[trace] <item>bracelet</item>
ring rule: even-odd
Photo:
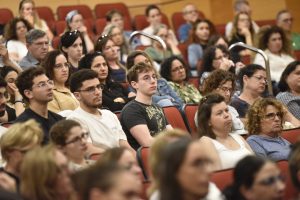
[[[19,102],[22,103],[24,102],[21,100],[17,100],[13,103],[15,104]]]

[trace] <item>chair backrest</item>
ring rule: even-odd
[[[300,50],[295,50],[294,53],[294,58],[299,61],[300,61]]]
[[[59,36],[55,36],[52,41],[52,47],[55,49],[59,49],[60,41],[60,37]]]
[[[127,18],[130,22],[131,20],[131,19],[129,11],[127,5],[121,2],[117,2],[119,3],[105,3],[97,4],[95,7],[95,12],[96,18],[106,18],[106,16],[107,12],[113,9],[117,10],[123,14],[124,18]]]
[[[183,111],[184,113],[186,118],[185,120],[189,127],[191,132],[191,134],[193,137],[197,137],[197,129],[194,118],[195,118],[195,115],[198,109],[198,105],[196,104],[186,104],[185,106],[184,104]]]
[[[150,171],[150,167],[148,162],[149,158],[150,149],[149,147],[145,147],[141,146],[140,149],[139,147],[136,154],[138,163],[142,170],[144,177],[145,180],[149,180],[149,177],[151,173]]]
[[[6,25],[4,24],[8,23],[11,19],[13,19],[14,16],[11,10],[6,8],[0,8],[0,24]]]
[[[149,26],[149,22],[147,21],[147,17],[144,15],[136,15],[134,18],[134,26],[136,30],[142,30],[148,26]],[[171,28],[167,17],[164,13],[160,13],[162,14],[162,23],[166,25],[170,28]]]
[[[50,7],[44,6],[40,6],[42,7],[37,7],[35,8],[40,18],[46,21],[47,24],[50,29],[50,30],[54,31],[55,29],[55,18],[53,12]]]
[[[185,64],[188,64],[188,45],[190,44],[186,43],[179,43],[178,45],[178,49],[179,49],[185,62]]]
[[[225,36],[226,28],[226,24],[216,24],[215,27],[217,32],[221,35]]]
[[[57,12],[58,20],[65,20],[66,15],[71,11],[74,10],[78,10],[78,11],[83,17],[83,19],[93,19],[93,15],[91,9],[86,5],[69,5],[67,6],[60,6],[57,8]]]
[[[105,26],[106,26],[106,19],[102,18],[98,18],[100,19],[96,19],[95,23],[96,33],[98,36],[102,34],[103,31]]]
[[[200,83],[200,77],[196,76],[194,77],[189,77],[188,83],[192,84],[198,89],[199,89]]]
[[[59,35],[63,33],[64,33],[65,30],[67,26],[67,24],[65,20],[59,20],[61,21],[56,21],[55,26],[56,34]],[[88,32],[89,36],[93,38],[94,37],[93,26],[93,19],[84,19],[86,20],[82,20],[84,21],[84,25],[85,25],[87,29],[87,34]]]
[[[226,169],[228,170],[223,170],[215,172],[212,174],[211,181],[215,183],[218,188],[222,191],[228,186],[232,184],[233,182],[233,169]]]
[[[275,19],[271,19],[269,20],[258,20],[254,21],[256,22],[258,26],[271,25],[276,25],[276,20]]]
[[[189,130],[186,126],[181,113],[175,106],[166,106],[168,107],[163,107],[163,109],[165,116],[169,123],[173,128],[176,128],[189,132]]]
[[[292,181],[291,178],[289,170],[288,161],[278,161],[277,164],[281,171],[281,172],[285,178],[286,187],[285,191],[285,195],[284,199],[287,200],[293,199],[297,194],[297,190],[294,186]]]
[[[296,128],[294,129],[284,130],[281,135],[283,138],[287,140],[292,144],[297,143],[295,142],[300,141],[300,128]]]

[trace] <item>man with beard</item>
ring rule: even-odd
[[[152,103],[152,96],[156,93],[157,89],[157,74],[155,70],[152,66],[145,63],[138,63],[131,68],[128,72],[127,78],[130,84],[136,91],[136,98],[127,104],[123,109],[121,113],[121,123],[124,130],[127,136],[129,142],[132,147],[136,150],[141,146],[150,146],[153,140],[153,137],[166,128],[172,129],[171,125],[169,125],[164,115],[162,108],[157,106]]]
[[[21,60],[19,64],[23,70],[27,69],[31,67],[34,67],[40,64],[41,62],[45,57],[49,50],[49,44],[50,46],[49,40],[45,32],[41,30],[35,29],[33,29],[26,33],[26,44],[28,51],[27,55]]]
[[[16,114],[14,109],[8,106],[7,105],[8,94],[7,89],[6,90],[7,85],[6,81],[1,77],[0,78],[0,123],[10,122],[16,119]],[[19,103],[23,103],[22,102],[21,100],[17,100],[16,99],[15,104]]]
[[[47,144],[49,140],[49,131],[52,126],[59,120],[63,119],[63,117],[55,113],[48,110],[47,108],[48,104],[53,98],[53,87],[54,85],[53,80],[49,80],[49,79],[45,74],[42,68],[38,67],[33,67],[35,68],[30,68],[22,72],[16,80],[16,84],[23,98],[30,106],[16,119],[16,122],[22,122],[26,121],[30,119],[34,119],[40,124],[42,128],[44,133],[43,144]]]
[[[89,132],[89,140],[96,146],[105,149],[122,146],[131,149],[129,144],[128,144],[126,136],[122,129],[121,125],[116,115],[110,111],[104,109],[100,109],[102,102],[102,93],[103,85],[101,85],[98,78],[98,74],[92,70],[88,69],[83,69],[79,71],[74,73],[70,78],[70,89],[81,105],[69,115],[67,119],[72,119],[79,122],[84,129]]]

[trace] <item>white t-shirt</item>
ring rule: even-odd
[[[142,45],[146,46],[150,46],[152,43],[151,44],[151,39],[147,38],[148,37],[141,36],[140,40],[141,40]],[[145,28],[141,31],[148,34],[153,35],[154,31],[154,28],[151,26],[149,26]]]
[[[7,48],[9,55],[10,53],[14,53],[18,54],[18,60],[13,60],[17,62],[18,62],[22,60],[26,55],[28,51],[26,45],[23,43],[17,40],[9,40],[7,43]]]
[[[108,148],[119,147],[119,140],[127,140],[126,136],[116,115],[108,110],[102,109],[98,109],[102,116],[97,116],[89,113],[85,111],[79,107],[70,114],[66,119],[71,119],[79,122],[84,130],[88,131],[90,135],[90,141],[95,145],[106,149]]]
[[[268,50],[268,49],[264,51],[268,57],[269,58],[269,62],[271,77],[271,79],[277,81],[275,82],[279,82],[281,75],[284,70],[290,62],[294,61],[294,57],[293,59],[290,55],[282,53],[280,56],[272,53]],[[256,64],[258,64],[264,67],[265,67],[265,63],[263,58],[260,54],[256,54],[256,56],[253,63]]]

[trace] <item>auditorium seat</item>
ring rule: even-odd
[[[183,109],[183,111],[185,115],[185,121],[188,127],[190,128],[191,134],[194,138],[197,138],[197,129],[194,118],[195,118],[195,115],[198,109],[198,104],[185,104],[182,109]]]
[[[258,24],[257,25],[261,27],[262,26],[269,25],[274,26],[272,25],[276,25],[276,20],[275,19],[271,19],[269,20],[256,20],[254,21]]]
[[[65,20],[66,14],[73,10],[78,10],[78,12],[82,15],[84,19],[92,19],[94,18],[91,10],[87,5],[69,5],[65,6],[60,6],[57,8],[57,12],[58,20]]]
[[[123,14],[124,18],[127,18],[130,22],[131,20],[131,18],[127,5],[121,2],[117,3],[101,3],[96,5],[95,8],[95,12],[96,18],[106,18],[106,16],[107,12],[113,9],[117,10]]]
[[[299,61],[300,61],[300,50],[295,50],[294,53],[294,58]]]
[[[185,124],[184,120],[180,111],[174,106],[166,106],[168,107],[163,107],[163,110],[166,118],[169,124],[174,128],[180,129],[184,131],[189,132],[189,129]]]
[[[0,8],[0,17],[1,15],[0,20],[0,24],[4,24],[3,25],[7,24],[10,20],[14,18],[14,16],[11,10],[6,8]]]
[[[295,129],[284,130],[281,135],[283,138],[287,140],[292,144],[297,143],[295,142],[300,141],[300,128],[293,128]]]
[[[149,26],[149,24],[147,20],[147,17],[144,15],[136,15],[134,18],[134,26],[136,30],[142,30],[147,27]],[[170,28],[171,28],[167,17],[164,13],[160,13],[162,14],[162,23],[166,25]]]
[[[150,172],[151,174],[150,169],[150,167],[148,162],[149,158],[150,149],[149,147],[145,147],[141,146],[140,149],[139,147],[136,153],[138,163],[142,170],[144,177],[145,180],[149,180]]]
[[[36,10],[40,18],[46,21],[47,24],[51,31],[54,31],[55,29],[55,20],[56,22],[52,9],[50,7],[44,6],[40,6],[42,7],[35,7]]]
[[[215,27],[218,34],[225,36],[226,28],[226,24],[216,24]]]
[[[216,184],[217,187],[222,191],[228,186],[232,184],[233,182],[233,169],[228,169],[224,170],[221,170],[213,173],[211,177],[211,181]]]

